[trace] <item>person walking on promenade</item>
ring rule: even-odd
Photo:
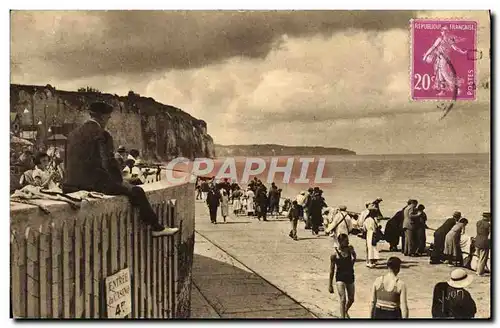
[[[221,214],[223,218],[224,223],[226,223],[226,217],[228,216],[229,210],[229,197],[228,193],[226,189],[222,189],[220,190],[221,196],[220,206],[221,208]]]
[[[158,237],[172,235],[178,232],[178,228],[168,228],[159,223],[158,219],[148,200],[146,195],[141,187],[132,185],[123,181],[119,164],[114,157],[112,136],[105,129],[114,107],[102,102],[95,102],[90,105],[90,119],[71,133],[67,140],[67,171],[62,188],[64,193],[69,193],[81,190],[95,191],[110,195],[124,195],[128,197],[133,206],[137,206],[140,212],[140,216],[143,221],[152,227],[152,237]]]
[[[365,208],[364,210],[360,212],[357,222],[357,227],[361,230],[363,230],[364,222],[366,218],[369,214],[370,210],[367,208],[373,203],[369,202],[366,202],[365,204]]]
[[[463,255],[460,242],[461,238],[461,235],[465,234],[465,228],[468,222],[467,218],[461,218],[446,235],[445,239],[445,243],[444,254],[447,260],[448,266],[463,266]]]
[[[464,269],[459,268],[452,271],[450,278],[447,282],[441,282],[435,285],[433,293],[432,312],[432,318],[473,319],[477,311],[476,304],[469,292],[464,289],[472,283],[473,279]]]
[[[455,225],[461,217],[461,212],[455,211],[452,218],[448,218],[434,233],[434,238],[433,249],[431,253],[430,264],[440,264],[445,260],[444,256],[445,240],[447,234]]]
[[[339,246],[334,248],[335,252],[331,255],[330,260],[329,288],[329,292],[334,294],[333,279],[335,273],[336,288],[339,296],[340,310],[340,318],[349,318],[348,311],[354,302],[355,294],[355,288],[354,265],[356,261],[356,254],[353,246],[349,245],[348,234],[340,234],[338,237]]]
[[[220,191],[218,191],[214,185],[210,185],[206,198],[206,202],[209,209],[211,223],[216,224],[217,222],[217,213],[221,200],[221,196]]]
[[[426,244],[427,215],[424,211],[426,207],[422,204],[417,205],[417,213],[418,217],[415,219],[416,237],[417,245],[417,249],[416,253],[419,255],[423,255],[425,254]]]
[[[247,190],[246,194],[247,200],[247,215],[249,216],[253,216],[255,212],[255,194],[251,187],[248,187]]]
[[[207,200],[207,196],[210,188],[209,189],[209,185],[208,181],[205,180],[207,179],[203,179],[200,185],[201,192],[202,196],[201,198],[204,202],[205,201]]]
[[[478,276],[482,276],[484,274],[487,263],[489,257],[490,247],[491,239],[490,241],[491,227],[491,212],[483,212],[481,220],[477,222],[476,226],[477,230],[477,235],[474,241],[474,244],[478,258],[478,260],[476,272]]]
[[[307,196],[305,191],[301,191],[296,197],[297,205],[298,203],[300,213],[299,214],[300,220],[304,220],[304,208]]]
[[[369,208],[370,210],[368,215],[364,221],[364,225],[363,227],[366,232],[366,266],[370,268],[374,268],[376,266],[376,262],[380,259],[379,253],[377,249],[377,242],[378,242],[376,234],[379,228],[377,217],[377,212],[374,207],[370,206]]]
[[[347,211],[347,207],[344,205],[340,205],[336,214],[331,213],[328,215],[333,215],[333,219],[328,224],[325,228],[325,232],[332,237],[334,247],[339,247],[339,243],[338,238],[342,233],[348,236],[353,227],[352,220],[350,216]]]
[[[291,230],[289,234],[290,237],[295,240],[298,240],[297,233],[297,225],[300,218],[301,208],[300,210],[301,206],[296,202],[298,201],[294,200],[290,209],[288,213],[288,217],[291,223]]]
[[[268,200],[268,198],[266,194],[266,190],[262,188],[258,188],[257,192],[256,201],[256,207],[257,219],[260,221],[261,218],[263,218],[263,221],[267,221]]]
[[[306,194],[306,198],[304,202],[304,213],[305,229],[307,230],[311,229],[311,214],[310,216],[311,203],[312,197],[314,193],[314,189],[312,188],[308,188],[308,190]]]
[[[402,251],[404,255],[409,256],[415,256],[417,250],[416,239],[416,226],[415,221],[417,220],[418,216],[415,210],[418,203],[417,201],[412,199],[413,200],[409,200],[409,205],[405,208],[404,212],[403,229],[404,232],[403,247]]]
[[[197,177],[195,187],[196,195],[195,200],[199,200],[202,199],[201,185],[201,181],[200,177]]]
[[[370,309],[371,311],[371,318],[378,319],[395,319],[408,318],[409,314],[407,298],[407,291],[405,283],[397,277],[400,271],[402,261],[397,257],[390,257],[387,262],[388,272],[387,274],[376,279],[372,287],[372,297]]]
[[[271,215],[278,215],[279,213],[279,199],[280,201],[278,189],[274,182],[273,182],[269,191],[268,197],[269,203],[269,211]]]
[[[311,218],[310,223],[311,221],[311,226],[312,234],[319,236],[319,228],[322,224],[323,219],[322,212],[323,208],[327,206],[323,197],[322,196],[322,191],[318,188],[311,200],[310,213]]]
[[[242,204],[241,199],[243,195],[242,191],[241,191],[239,186],[236,186],[235,189],[232,194],[233,204],[233,213],[236,215],[240,214],[242,208]]]

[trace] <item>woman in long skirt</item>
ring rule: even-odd
[[[222,188],[221,193],[221,214],[225,224],[226,220],[227,215],[228,217],[229,207],[229,196],[226,190]]]
[[[241,208],[242,206],[241,201],[242,193],[238,186],[237,186],[235,191],[234,191],[232,195],[233,201],[233,212],[236,216],[237,215],[241,212]]]
[[[450,231],[446,234],[445,241],[445,245],[444,254],[447,260],[448,265],[453,266],[463,266],[463,255],[460,242],[461,235],[465,234],[465,227],[469,221],[465,218],[461,218]]]
[[[254,205],[254,199],[255,195],[253,191],[249,188],[248,189],[246,194],[247,198],[247,215],[249,216],[253,216],[255,212]]]
[[[373,240],[375,231],[377,230],[378,224],[375,211],[371,209],[369,214],[364,221],[363,226],[366,232],[366,247],[367,251],[366,262],[366,266],[373,269],[376,265],[376,261],[380,259],[379,253],[377,249],[377,243]]]

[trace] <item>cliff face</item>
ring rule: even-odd
[[[315,147],[293,146],[286,146],[274,144],[250,145],[221,145],[215,144],[215,153],[217,157],[242,156],[288,156],[301,155],[305,156],[324,155],[356,155],[355,152],[347,149],[328,147]]]
[[[57,127],[61,133],[66,135],[74,128],[88,119],[87,106],[94,101],[104,101],[112,105],[115,109],[108,124],[107,129],[114,138],[115,148],[122,144],[128,149],[134,148],[139,149],[144,158],[159,160],[167,160],[177,156],[181,156],[189,158],[214,156],[214,147],[213,140],[207,132],[207,126],[205,122],[197,119],[175,107],[159,103],[151,98],[142,97],[133,93],[125,96],[88,92],[71,92],[57,90],[49,85],[45,86],[39,86],[17,85],[11,84],[10,97],[11,113],[19,113],[22,117],[23,126],[36,124],[40,121],[44,123],[37,125],[40,136],[46,135],[49,127]],[[29,113],[23,113],[25,109],[29,109]]]

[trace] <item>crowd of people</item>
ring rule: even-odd
[[[428,243],[426,236],[426,230],[430,229],[424,205],[413,199],[408,200],[406,205],[391,218],[383,217],[380,207],[383,200],[378,198],[365,204],[365,208],[360,213],[349,211],[345,205],[334,207],[328,206],[319,187],[314,187],[299,193],[293,200],[285,198],[280,209],[281,190],[272,182],[269,193],[260,180],[253,178],[245,192],[238,185],[227,180],[217,183],[213,180],[200,180],[196,187],[198,191],[197,199],[205,199],[209,208],[212,222],[216,224],[217,210],[219,204],[225,222],[229,211],[228,207],[231,201],[236,215],[244,203],[246,215],[253,215],[266,220],[266,213],[277,213],[288,216],[290,223],[289,237],[298,241],[298,223],[303,221],[306,229],[310,229],[313,235],[319,236],[322,227],[325,235],[331,237],[333,252],[330,259],[329,293],[338,292],[341,318],[349,318],[348,312],[354,301],[355,288],[354,267],[357,256],[355,249],[349,242],[349,234],[365,239],[366,266],[372,269],[380,266],[379,244],[383,241],[388,243],[390,252],[400,252],[405,256],[414,257],[429,256],[431,265],[443,263],[455,267],[448,281],[439,283],[434,287],[432,309],[433,318],[473,318],[476,313],[476,305],[469,292],[464,289],[472,283],[472,277],[465,269],[471,269],[471,259],[476,255],[479,259],[475,268],[478,276],[484,275],[487,270],[487,263],[489,256],[491,227],[490,223],[491,213],[483,213],[483,218],[477,224],[477,235],[472,241],[468,257],[464,260],[461,237],[464,233],[468,221],[460,212],[456,212],[434,231],[434,242]],[[384,319],[409,317],[407,290],[405,283],[398,277],[402,262],[398,256],[392,256],[386,261],[387,273],[375,280],[372,286],[370,311],[371,317]],[[383,230],[381,221],[387,221]]]
[[[259,220],[267,221],[269,215],[276,216],[288,211],[290,207],[290,202],[286,200],[282,207],[280,204],[282,190],[272,183],[268,191],[266,186],[259,179],[255,178],[249,183],[246,191],[242,190],[240,186],[236,183],[230,183],[227,178],[220,182],[215,182],[214,178],[198,178],[195,185],[196,191],[196,200],[202,200],[206,202],[209,209],[211,221],[213,224],[217,223],[217,215],[219,206],[224,223],[225,223],[231,203],[234,215],[244,215],[257,218]]]

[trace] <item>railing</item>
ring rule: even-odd
[[[77,215],[66,205],[57,204],[58,207],[66,207],[66,219],[51,219],[26,221],[21,218],[16,224],[11,223],[11,305],[14,318],[96,318],[119,317],[121,309],[116,309],[119,313],[109,313],[105,284],[105,279],[127,267],[130,273],[130,313],[127,318],[172,318],[189,316],[192,252],[191,237],[194,233],[194,212],[184,213],[184,218],[193,223],[187,225],[190,231],[183,231],[183,221],[179,217],[179,206],[186,207],[191,202],[184,185],[164,189],[182,189],[178,201],[165,199],[161,189],[156,189],[156,201],[151,203],[163,225],[180,227],[180,232],[172,237],[152,238],[150,228],[142,223],[138,216],[138,212],[123,202],[124,196],[89,202],[89,209],[80,209]],[[11,222],[17,216],[11,212]],[[153,183],[144,188],[154,189]]]

